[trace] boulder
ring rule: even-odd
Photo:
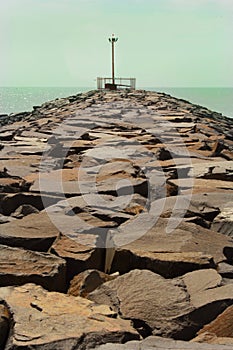
[[[228,305],[233,304],[233,285],[221,285],[221,277],[215,270],[209,269],[191,272],[181,277],[171,280],[166,279],[148,270],[134,270],[111,281],[107,282],[100,286],[88,296],[89,299],[98,303],[109,305],[114,311],[119,313],[125,319],[131,319],[135,327],[143,336],[152,334],[165,337],[170,337],[183,340],[189,340],[193,338],[198,330],[218,316]]]
[[[43,210],[45,205],[48,206],[55,204],[63,198],[59,197],[53,196],[28,193],[24,193],[20,192],[22,193],[10,194],[6,195],[1,202],[1,210],[4,215],[9,215],[15,211],[19,206],[24,205],[31,205],[40,211]]]
[[[202,343],[215,344],[222,345],[226,345],[230,346],[230,344],[233,344],[233,338],[229,337],[218,337],[213,333],[207,332],[203,332],[205,333],[202,333],[190,341],[193,342]]]
[[[232,197],[232,201],[227,203],[226,204],[224,208],[222,210],[220,214],[215,217],[211,226],[211,229],[231,237],[233,236],[233,199]]]
[[[233,277],[233,265],[229,264],[225,262],[221,262],[223,263],[219,263],[217,269],[218,273],[224,278],[227,278],[232,279]]]
[[[15,220],[14,218],[2,215],[1,213],[0,215],[0,224],[3,224],[8,223]]]
[[[70,284],[70,286],[68,292],[69,295],[85,297],[90,293],[96,289],[97,287],[106,282],[112,280],[117,277],[118,277],[118,274],[110,275],[108,275],[100,271],[96,270],[87,270],[74,277]]]
[[[181,341],[177,340],[162,338],[154,336],[152,336],[140,341],[130,341],[125,344],[105,344],[97,347],[94,349],[101,350],[230,350],[232,349],[231,345],[218,345],[199,343],[194,343]]]
[[[167,229],[172,222],[167,219],[159,218],[152,228],[149,228],[154,217],[147,214],[141,214],[138,220],[127,222],[121,225],[117,231],[109,231],[112,235],[112,247],[116,247],[112,257],[113,258],[111,272],[119,271],[121,273],[129,272],[132,269],[148,269],[162,275],[167,278],[175,277],[190,271],[211,267],[222,261],[226,260],[225,251],[226,246],[228,254],[227,259],[231,260],[233,256],[233,241],[229,238],[223,235],[191,223],[181,222],[171,233],[167,233]],[[123,244],[128,241],[129,243]]]
[[[20,206],[19,206],[14,213],[11,214],[11,216],[15,218],[20,219],[28,215],[35,213],[39,213],[39,210],[37,209],[33,206],[29,204],[24,204]]]
[[[0,193],[15,193],[27,190],[27,186],[24,180],[17,178],[8,177],[2,178],[0,176]]]
[[[86,270],[91,269],[96,269],[103,270],[104,262],[104,250],[99,248],[95,248],[96,240],[96,236],[92,235],[81,235],[80,239],[81,243],[68,237],[63,235],[59,235],[59,236],[53,244],[50,250],[50,252],[66,260],[67,268],[67,276],[68,282],[76,275]]]
[[[9,223],[1,225],[0,236],[0,244],[6,245],[14,247],[22,247],[26,249],[39,251],[46,252],[52,245],[59,233],[58,229],[55,227],[46,213],[47,212],[41,212],[41,213],[29,215],[20,220],[15,220]]]
[[[207,332],[213,334],[218,337],[221,338],[225,337],[230,338],[232,338],[232,344],[233,342],[233,306],[229,306],[227,309],[214,320],[209,324],[205,325],[198,333],[198,335],[201,335],[206,333]]]
[[[29,251],[22,249],[9,247],[0,245],[0,287],[14,285],[21,285],[29,282],[39,284],[48,290],[65,291],[66,287],[66,265],[65,260],[51,254]]]
[[[86,299],[79,297],[75,297],[55,292],[48,292],[41,287],[33,284],[28,284],[18,287],[4,287],[0,288],[0,297],[8,306],[13,318],[12,327],[5,349],[7,350],[20,349],[30,349],[63,350],[61,349],[71,350],[75,348],[82,349],[89,349],[101,344],[108,342],[116,342],[120,343],[135,339],[139,339],[139,335],[132,327],[129,321],[117,318],[113,318],[114,312],[104,305],[97,305]]]

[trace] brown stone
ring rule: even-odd
[[[191,272],[179,278],[171,280],[162,277],[147,270],[134,270],[100,286],[96,290],[89,294],[88,298],[98,303],[107,304],[117,312],[124,318],[131,319],[134,323],[134,325],[144,336],[151,332],[155,335],[171,337],[177,339],[189,340],[193,338],[196,332],[206,324],[217,317],[228,305],[233,303],[233,285],[220,286],[221,278],[215,270],[209,269]]]
[[[228,259],[232,259],[233,249],[233,241],[225,236],[214,232],[191,223],[182,223],[170,233],[165,232],[168,226],[168,220],[160,218],[155,225],[140,237],[140,231],[148,226],[148,214],[141,214],[139,223],[136,222],[129,225],[127,222],[120,226],[117,233],[113,231],[113,241],[116,245],[115,252],[113,255],[113,259],[111,272],[119,271],[121,273],[129,272],[131,269],[144,268],[160,274],[167,278],[175,277],[194,270],[210,267],[214,267],[217,263],[225,260],[224,248],[228,246]],[[123,243],[130,239],[131,243],[125,244]]]
[[[21,285],[29,282],[39,284],[48,290],[65,291],[66,287],[66,265],[65,260],[51,254],[29,251],[22,249],[9,247],[0,245],[0,287],[12,285]]]
[[[53,242],[56,238],[58,236],[59,232],[55,226],[53,225],[48,216],[45,212],[42,212],[38,214],[32,214],[25,217],[21,220],[15,220],[9,223],[1,225],[0,236],[0,244],[6,245],[14,247],[22,247],[26,249],[33,250],[42,251],[46,252],[51,246]]]
[[[66,260],[67,266],[67,272],[68,280],[70,280],[77,274],[89,269],[96,269],[103,270],[104,262],[104,250],[99,248],[95,248],[96,236],[92,235],[86,235],[82,234],[80,238],[81,243],[62,235],[55,241],[51,248],[51,252]]]
[[[116,275],[108,275],[100,271],[96,270],[87,270],[74,277],[70,284],[70,286],[68,292],[69,295],[85,297],[91,292],[95,290],[97,287],[106,282],[112,280],[118,276]]]
[[[102,345],[96,348],[98,350],[232,350],[232,345],[216,345],[221,343],[210,344],[198,343],[187,342],[176,340],[163,338],[154,336],[150,336],[140,341],[131,341],[124,344],[108,344]]]
[[[198,333],[198,335],[200,335],[206,332],[212,333],[218,337],[228,337],[233,338],[233,306],[229,306],[227,309],[214,320],[209,324],[204,326]]]
[[[10,350],[24,348],[46,349],[49,350],[55,349],[60,350],[64,349],[71,350],[75,348],[84,349],[88,349],[107,342],[117,342],[119,343],[135,339],[139,339],[139,336],[127,320],[117,319],[113,318],[114,314],[106,305],[96,305],[92,302],[86,299],[79,297],[75,297],[55,292],[48,292],[41,287],[33,284],[28,284],[18,287],[4,287],[0,288],[0,298],[6,302],[12,314],[13,318],[11,333],[6,345],[6,349]]]

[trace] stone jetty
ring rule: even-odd
[[[117,91],[92,91],[48,102],[28,112],[1,116],[0,149],[0,350],[79,350],[89,349],[112,350],[167,349],[230,350],[233,346],[233,140],[232,119],[181,99],[162,93],[139,90],[121,90]]]

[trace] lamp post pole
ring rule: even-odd
[[[114,46],[118,39],[118,38],[115,37],[113,33],[111,38],[109,38],[109,42],[111,42],[112,46],[112,84],[115,84],[115,65],[114,50],[115,49]]]

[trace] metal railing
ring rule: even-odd
[[[117,87],[122,88],[128,88],[134,90],[136,89],[136,78],[115,78],[115,81],[114,81]],[[112,78],[97,77],[97,89],[101,90],[104,89],[105,89],[106,84],[112,84]]]

